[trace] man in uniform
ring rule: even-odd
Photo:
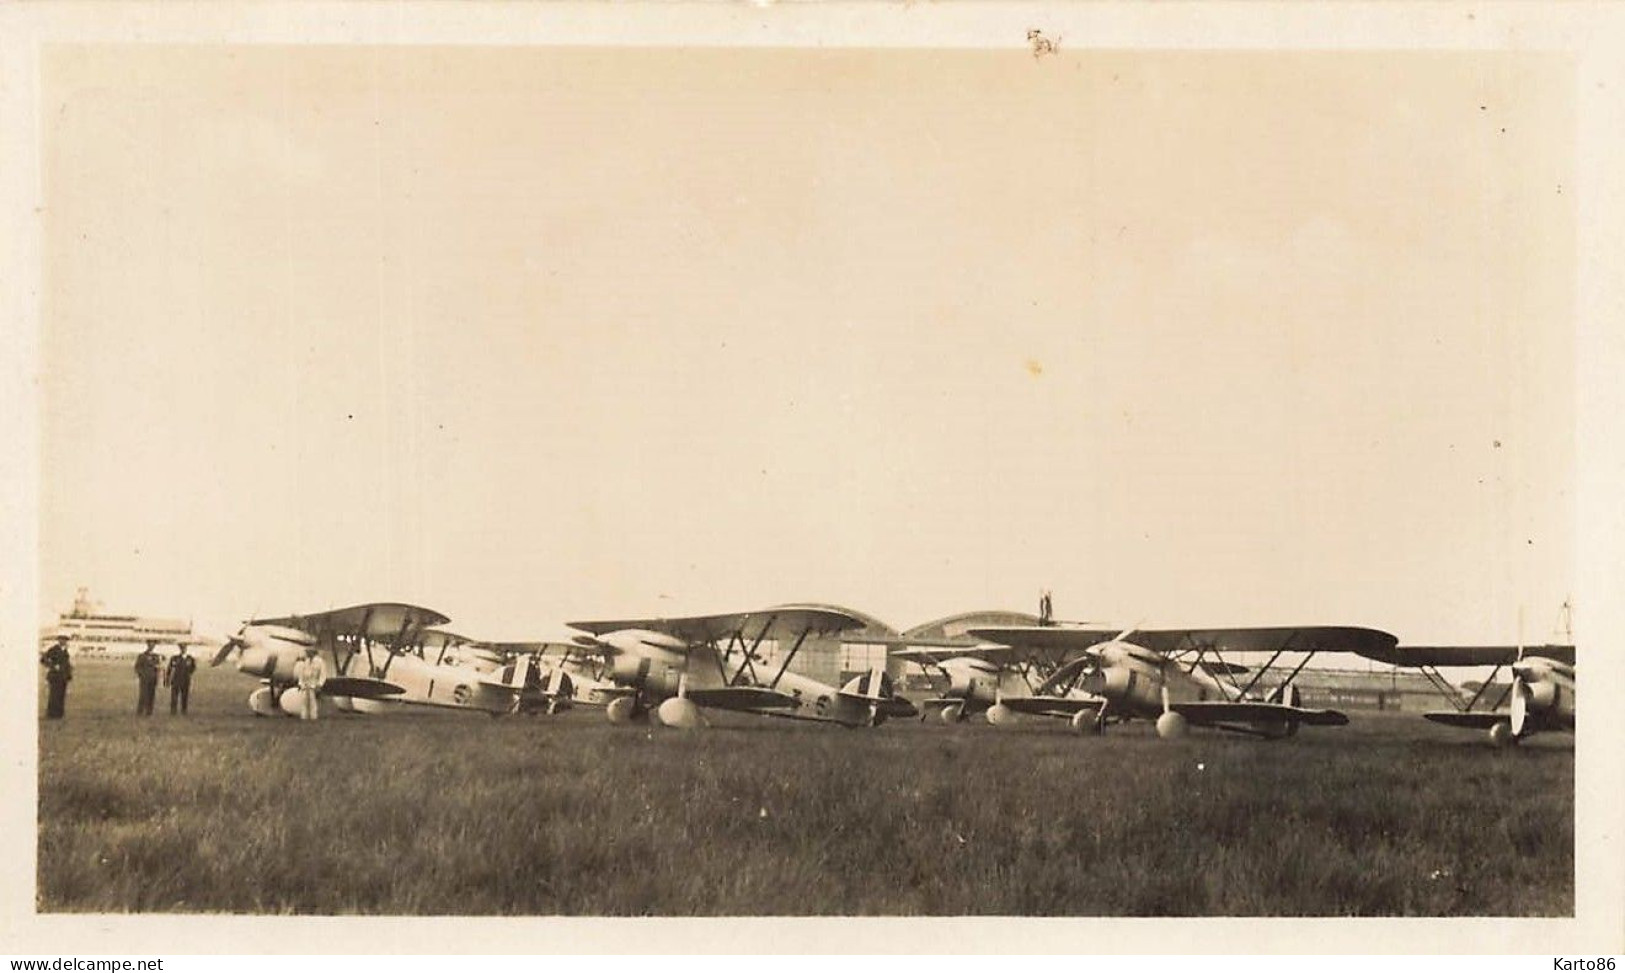
[[[68,682],[72,680],[72,667],[67,648],[67,636],[58,636],[41,658],[41,664],[45,666],[48,689],[48,697],[45,716],[52,719],[61,719],[65,714],[65,702]]]
[[[318,692],[327,679],[327,668],[315,645],[306,646],[304,657],[294,664],[293,670],[301,695],[299,715],[302,720],[316,720],[318,716],[317,698]]]
[[[196,668],[196,658],[189,656],[186,644],[181,643],[175,656],[171,657],[164,672],[164,681],[170,690],[170,713],[183,715],[187,713],[191,677]]]
[[[136,657],[134,668],[138,681],[138,700],[137,711],[138,715],[150,716],[153,712],[156,690],[159,678],[159,660],[155,650],[157,644],[153,641],[147,641],[145,650]]]

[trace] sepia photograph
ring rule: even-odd
[[[1604,83],[1625,82],[1576,32],[1504,43],[1517,12],[1444,3],[1454,44],[1339,40],[1309,22],[1293,40],[1197,40],[1200,24],[1118,20],[1119,7],[874,5],[874,20],[747,5],[631,10],[624,30],[594,5],[406,11],[401,23],[239,16],[43,20],[7,76],[28,113],[18,200],[33,212],[19,240],[22,319],[5,349],[20,467],[5,641],[16,679],[7,819],[32,871],[12,887],[18,931],[172,919],[379,919],[686,919],[724,935],[755,919],[887,919],[915,952],[942,950],[919,920],[996,916],[969,948],[1012,952],[1028,920],[1227,920],[1204,950],[1384,951],[1359,926],[1290,920],[1430,920],[1401,951],[1620,950],[1618,722],[1577,729],[1578,657],[1617,679],[1618,493],[1610,445],[1586,436],[1618,391],[1588,391],[1619,351],[1590,241],[1620,198],[1595,177],[1619,140],[1595,136]],[[1170,950],[1146,926],[1121,941],[1059,940],[1062,951]],[[684,951],[700,940],[641,943],[598,935],[583,950]],[[518,952],[564,948],[520,934]]]

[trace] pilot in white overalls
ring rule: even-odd
[[[318,716],[317,699],[318,691],[327,678],[327,668],[324,661],[319,654],[316,646],[308,646],[303,658],[295,663],[293,670],[301,696],[299,717],[304,720],[316,720]]]

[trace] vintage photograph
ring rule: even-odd
[[[1041,23],[995,47],[372,43],[47,43],[38,48],[39,261],[34,910],[41,915],[624,917],[1576,917],[1577,657],[1591,652],[1578,552],[1578,92],[1576,60],[1557,51],[1107,48]]]

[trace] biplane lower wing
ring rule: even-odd
[[[767,709],[793,709],[801,704],[795,697],[766,688],[746,686],[735,686],[704,689],[694,689],[687,691],[686,698],[699,706],[720,709],[746,711],[757,711]]]
[[[1052,716],[1073,716],[1080,712],[1091,712],[1098,711],[1102,705],[1102,699],[1092,699],[1037,696],[1005,698],[1000,701],[1001,705],[1014,712],[1025,714]]]
[[[1480,711],[1437,711],[1424,713],[1423,718],[1433,722],[1450,726],[1474,729],[1488,729],[1503,723],[1510,724],[1511,718],[1510,713],[1485,710]]]
[[[1004,645],[1059,649],[1084,649],[1110,641],[1119,641],[1165,656],[1181,651],[1204,650],[1215,652],[1351,652],[1370,658],[1382,658],[1381,653],[1391,652],[1397,640],[1393,635],[1379,630],[1350,626],[1313,626],[1192,629],[1134,629],[1119,632],[1113,629],[1033,626],[1029,627],[971,629],[968,634]]]
[[[1216,701],[1174,702],[1169,704],[1169,709],[1180,714],[1193,723],[1200,725],[1215,725],[1230,722],[1294,722],[1315,726],[1340,726],[1349,723],[1348,717],[1340,711],[1299,707],[1276,703],[1253,701],[1222,702]]]
[[[399,685],[384,680],[350,676],[337,676],[326,679],[319,692],[324,695],[368,699],[386,699],[404,694],[407,690]]]

